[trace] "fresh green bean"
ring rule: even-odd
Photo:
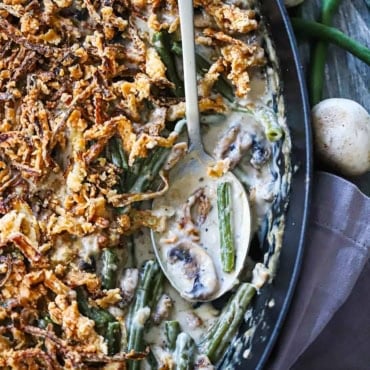
[[[108,353],[109,355],[113,355],[119,352],[120,348],[121,336],[121,332],[120,323],[117,321],[113,322],[109,322],[107,326],[106,335],[107,345],[108,349]]]
[[[109,147],[111,148],[110,152],[113,164],[120,168],[122,168],[126,170],[128,169],[128,165],[125,153],[124,153],[121,140],[117,137],[114,137],[110,139],[109,143]]]
[[[270,109],[266,108],[261,108],[260,110],[256,111],[256,115],[257,119],[259,119],[264,126],[265,130],[265,135],[267,139],[271,142],[275,142],[279,140],[280,140],[283,135],[283,131],[279,124],[277,120],[276,114]]]
[[[194,367],[194,360],[195,344],[193,340],[189,334],[183,332],[178,335],[176,342],[176,347],[174,355],[175,365],[176,363],[175,370],[192,370]]]
[[[129,313],[126,319],[126,326],[129,331],[131,328],[131,324],[133,317],[138,310],[143,307],[147,306],[149,299],[150,293],[151,295],[150,288],[152,287],[153,279],[158,272],[159,267],[154,260],[148,260],[143,264],[140,274],[140,281],[136,291],[135,297],[133,303],[131,304]]]
[[[171,51],[171,37],[167,31],[161,31],[154,34],[152,41],[153,45],[163,62],[166,67],[166,73],[169,80],[174,83],[174,94],[179,97],[184,97],[184,88],[183,81],[179,77],[175,61],[174,56]]]
[[[222,74],[216,82],[215,82],[214,86],[216,90],[217,91],[228,100],[232,103],[235,99],[234,93],[232,87],[227,80]],[[198,73],[202,75],[204,75],[209,69],[211,65],[204,57],[199,54],[196,53],[196,64]]]
[[[131,166],[126,174],[125,185],[126,190],[131,189],[136,180],[140,175],[142,168],[143,164],[149,159],[146,158],[145,158],[140,157],[136,158],[132,166]]]
[[[170,149],[162,147],[155,147],[152,151],[146,158],[138,158],[132,167],[130,167],[126,174],[125,190],[129,193],[139,193],[147,191],[152,185],[156,179],[159,173],[166,161],[170,153]],[[123,207],[121,208],[117,208],[117,211],[122,214],[126,213],[131,207]]]
[[[152,351],[151,350],[148,354],[146,359],[149,365],[152,370],[158,370],[159,366],[158,367],[158,362],[154,355]]]
[[[181,41],[172,41],[171,50],[174,54],[180,57],[182,57],[182,45]]]
[[[105,153],[107,160],[111,162],[116,166],[124,170],[119,177],[119,182],[117,186],[119,192],[124,193],[126,189],[125,182],[126,184],[126,173],[128,169],[128,165],[125,153],[124,153],[121,140],[117,137],[112,137],[109,141],[106,147]]]
[[[130,308],[126,323],[128,331],[128,350],[142,351],[145,349],[144,334],[144,326],[148,319],[149,319],[150,313],[156,303],[155,299],[157,298],[163,279],[163,275],[157,262],[153,260],[150,260],[145,262],[142,269],[139,283],[134,301]],[[140,368],[140,362],[134,361],[129,361],[129,370],[136,370]]]
[[[282,130],[280,127],[274,126],[276,127],[271,126],[267,128],[265,133],[267,138],[270,142],[274,142],[279,140],[282,136]]]
[[[55,323],[52,321],[49,315],[45,315],[45,316],[39,319],[38,322],[38,327],[40,327],[42,329],[46,329],[49,324],[52,324],[54,326]]]
[[[335,28],[326,26],[321,24],[317,22],[305,20],[298,18],[293,18],[291,19],[294,30],[301,35],[315,38],[324,40],[325,41],[333,43],[347,51],[351,53],[358,58],[370,66],[370,48],[369,48],[346,35],[342,32]]]
[[[134,238],[133,236],[130,236],[126,237],[126,248],[128,252],[128,262],[127,266],[130,267],[134,267],[138,266],[138,264],[136,254],[135,243]]]
[[[216,82],[214,86],[216,90],[223,96],[231,102],[235,100],[234,92],[232,87],[225,77],[222,74]],[[204,75],[209,69],[211,65],[204,57],[197,53],[195,54],[196,60],[196,64],[198,74]],[[182,56],[182,46],[180,41],[173,41],[172,44],[171,49],[173,53],[179,56]]]
[[[135,181],[132,185],[129,192],[132,193],[137,193],[145,191],[150,187],[154,180],[165,163],[167,159],[170,152],[170,149],[162,147],[156,147],[151,155],[144,159],[140,171]]]
[[[86,292],[83,287],[77,287],[76,290],[77,294],[77,298],[78,308],[81,313],[94,321],[98,329],[104,328],[107,323],[116,321],[113,315],[107,311],[100,308],[89,305]]]
[[[199,344],[201,352],[206,354],[212,363],[216,364],[218,360],[220,360],[226,349],[236,334],[239,326],[243,319],[244,314],[256,291],[252,285],[248,283],[242,283],[236,292],[231,298],[223,310],[220,316],[216,322],[204,336]]]
[[[111,148],[110,144],[111,142],[110,140],[106,146],[105,145],[104,153],[105,157],[108,161],[113,163],[111,152]]]
[[[121,333],[120,348],[120,352],[125,352],[127,348],[128,340],[128,335],[125,323],[121,323],[120,327],[121,329]]]
[[[116,287],[116,277],[118,265],[118,260],[116,252],[111,249],[107,248],[103,249],[101,257],[102,264],[101,275],[101,281],[103,289],[112,289]]]
[[[223,271],[229,273],[233,271],[235,267],[235,247],[233,238],[231,216],[232,203],[231,196],[231,184],[228,182],[223,182],[218,184],[217,191],[217,196],[218,218],[219,222],[220,242],[221,259]]]
[[[82,286],[76,288],[78,308],[81,314],[89,318],[95,322],[96,331],[106,339],[108,348],[108,352],[111,354],[118,352],[119,348],[119,344],[121,340],[121,333],[120,326],[114,316],[107,311],[103,309],[89,305],[87,296],[86,292]],[[114,333],[114,340],[111,338]]]
[[[239,106],[235,104],[231,106],[231,109],[232,111],[244,113],[250,115],[254,115],[255,112],[251,109],[246,107]]]
[[[314,105],[321,101],[324,82],[325,80],[325,68],[327,53],[327,43],[322,41],[318,41],[315,46],[312,53],[311,64],[310,62],[311,70],[309,82],[311,100],[311,104]],[[341,0],[324,0],[322,4],[321,23],[327,26],[331,26],[333,17],[337,9],[341,2]]]
[[[164,276],[161,270],[160,271],[155,278],[152,284],[152,286],[150,298],[148,304],[152,311],[154,310],[163,292]]]
[[[165,324],[165,330],[167,342],[167,344],[170,350],[174,350],[176,346],[176,340],[181,330],[180,325],[178,321],[172,320],[174,321],[166,321]]]

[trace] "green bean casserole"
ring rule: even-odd
[[[185,112],[180,25],[177,0],[1,0],[0,6],[0,369],[200,369],[231,368],[221,362],[230,347],[252,335],[253,319],[248,333],[237,336],[239,326],[253,310],[253,298],[274,275],[282,242],[285,209],[290,179],[290,139],[286,124],[275,55],[258,2],[253,0],[194,0],[194,14],[197,73],[202,136],[206,151],[215,159],[207,174],[215,179],[232,170],[246,188],[251,207],[253,237],[246,265],[233,291],[216,302],[186,301],[166,280],[152,250],[149,230],[163,233],[175,213],[170,209],[151,209],[151,200],[162,196],[171,186],[168,175],[188,149]],[[200,226],[209,213],[209,200],[200,187],[184,205],[180,226],[196,241]],[[220,209],[228,208],[228,188],[219,189]],[[205,272],[196,265],[192,272],[197,280]],[[191,263],[183,254],[178,260]]]

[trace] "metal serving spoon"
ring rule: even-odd
[[[165,195],[154,200],[152,209],[176,213],[170,220],[164,233],[152,232],[152,243],[158,261],[164,273],[173,287],[179,292],[182,297],[190,301],[212,301],[231,289],[238,281],[238,276],[243,267],[249,249],[251,222],[249,204],[244,188],[235,176],[230,171],[219,178],[212,178],[207,173],[207,169],[215,164],[215,160],[205,153],[201,140],[195,57],[193,11],[193,2],[189,0],[179,0],[179,8],[182,40],[187,127],[190,144],[188,154],[170,171],[170,189]],[[233,230],[233,238],[235,254],[235,263],[232,272],[224,272],[221,261],[220,238],[219,224],[217,208],[217,188],[219,183],[228,182],[231,188],[231,222]],[[203,205],[208,211],[207,217],[196,226],[192,220],[192,212],[189,200],[197,191],[202,193],[203,199],[208,199]],[[191,230],[193,226],[198,229],[195,233]]]

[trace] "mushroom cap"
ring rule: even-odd
[[[361,105],[352,100],[340,98],[330,98],[322,101],[313,107],[312,112],[312,118],[314,133],[316,155],[334,169],[345,175],[353,176],[362,174],[370,169],[370,115]]]

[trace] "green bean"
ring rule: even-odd
[[[174,350],[176,346],[176,340],[181,330],[180,325],[178,321],[166,321],[165,324],[165,330],[167,342],[167,344],[170,350]]]
[[[155,278],[153,283],[152,284],[151,295],[148,304],[152,311],[154,310],[163,292],[164,275],[162,274],[161,269],[160,271]]]
[[[223,271],[229,273],[233,271],[235,267],[235,247],[233,237],[231,219],[231,211],[232,207],[231,194],[231,184],[228,182],[223,182],[218,184],[217,191],[217,198],[218,218],[219,222],[220,242],[221,259]]]
[[[127,169],[125,173],[125,184],[119,188],[121,193],[125,192],[130,193],[139,193],[147,191],[155,182],[161,169],[162,169],[166,162],[171,151],[171,148],[159,147],[154,147],[146,158],[137,158],[132,166]],[[186,125],[186,119],[181,119],[176,124],[174,130],[177,134],[181,134],[182,130]],[[121,207],[115,209],[121,214],[127,213],[131,207]]]
[[[78,308],[81,314],[89,318],[95,322],[95,326],[97,333],[103,336],[107,342],[108,352],[111,354],[117,353],[119,349],[119,344],[121,340],[121,333],[120,326],[114,316],[107,311],[103,309],[89,305],[87,296],[86,292],[82,286],[76,288]],[[114,335],[114,339],[113,341],[112,335]]]
[[[139,309],[143,307],[148,307],[151,309],[153,309],[161,293],[163,286],[163,275],[160,268],[158,264],[155,260],[149,260],[144,263],[140,275],[140,281],[137,289],[136,294],[133,305],[131,305],[131,309],[129,315],[132,319],[134,313]],[[128,326],[130,329],[130,322],[128,317]]]
[[[254,115],[255,112],[251,109],[246,107],[239,106],[235,104],[231,106],[231,110],[237,112],[246,113],[244,114]]]
[[[101,277],[102,289],[112,289],[116,287],[116,277],[118,265],[118,259],[115,251],[111,249],[107,248],[103,249],[101,258],[102,264]]]
[[[149,365],[152,370],[158,370],[159,366],[158,367],[158,362],[154,355],[152,351],[151,350],[148,354],[146,359]]]
[[[124,153],[121,140],[117,137],[113,137],[109,142],[110,152],[113,164],[120,168],[122,168],[126,170],[128,169],[128,165],[125,153]]]
[[[283,135],[283,133],[282,129],[279,125],[276,115],[271,109],[265,108],[261,108],[260,110],[256,111],[256,115],[257,119],[259,119],[264,126],[265,130],[265,135],[267,139],[271,142],[275,142],[279,140],[280,140]]]
[[[120,327],[121,329],[121,335],[120,346],[120,350],[121,352],[125,352],[127,348],[128,340],[128,335],[125,323],[121,323]]]
[[[152,41],[153,45],[163,62],[166,67],[166,74],[169,80],[174,83],[174,94],[178,97],[184,97],[184,88],[183,81],[179,77],[175,61],[174,56],[171,52],[171,37],[167,31],[161,31],[154,34]]]
[[[199,344],[201,352],[207,355],[211,362],[215,364],[222,356],[230,343],[236,334],[239,326],[243,320],[244,314],[256,291],[252,285],[248,283],[242,283],[236,292],[231,298],[223,310],[220,316],[216,322],[204,336]]]
[[[268,127],[265,133],[267,138],[270,142],[274,142],[279,140],[282,136],[282,129],[279,127],[275,127],[271,126],[269,127]]]
[[[192,370],[194,367],[194,360],[195,344],[192,338],[186,333],[183,332],[178,335],[176,342],[176,347],[174,355],[175,365],[176,363],[175,370]]]
[[[232,102],[235,100],[234,92],[232,87],[227,80],[223,75],[220,75],[219,79],[215,82],[214,86],[216,90],[217,91],[228,100]],[[196,53],[196,64],[198,73],[202,75],[204,75],[206,71],[208,71],[211,65],[205,58],[200,55]]]
[[[124,164],[121,157],[119,152],[116,138],[112,138],[109,142],[110,152],[110,156],[112,163],[116,166],[120,168],[124,168]]]
[[[342,32],[335,28],[326,26],[321,24],[317,22],[304,20],[299,18],[291,18],[292,24],[296,32],[305,36],[321,39],[325,41],[333,43],[347,51],[351,53],[358,58],[370,66],[370,48],[369,48],[346,35]]]
[[[109,355],[113,355],[119,352],[120,348],[121,336],[121,332],[120,323],[117,321],[113,322],[109,322],[107,326],[106,337],[107,342],[108,352]]]
[[[126,319],[126,325],[129,331],[130,330],[133,317],[139,309],[148,305],[150,295],[151,295],[150,289],[152,288],[153,279],[157,274],[159,270],[159,266],[157,264],[154,260],[148,260],[143,264],[140,274],[140,281],[136,291],[135,297],[133,303],[131,304],[129,313]]]
[[[42,329],[46,329],[49,324],[52,324],[54,326],[55,323],[52,321],[49,315],[45,315],[45,316],[39,319],[38,322],[38,327],[40,327]]]
[[[149,319],[150,313],[156,303],[155,299],[156,299],[159,293],[159,288],[162,284],[163,275],[157,262],[153,260],[148,260],[143,266],[141,273],[140,281],[136,291],[136,295],[133,303],[130,308],[126,323],[128,331],[128,350],[142,351],[145,349],[144,334],[144,326],[148,319]],[[129,361],[129,370],[136,370],[140,368],[140,362],[134,361]]]
[[[162,147],[155,147],[152,151],[146,158],[138,158],[132,167],[130,167],[126,174],[125,190],[129,193],[141,193],[147,191],[153,184],[166,161],[170,153],[170,149]],[[121,215],[129,211],[130,207],[115,208]]]
[[[138,264],[136,254],[135,244],[134,237],[132,236],[127,236],[126,239],[126,246],[128,253],[128,259],[127,266],[130,267],[134,267],[138,266]]]
[[[143,165],[147,159],[148,158],[143,158],[139,157],[137,158],[136,158],[133,164],[129,169],[126,174],[125,185],[125,187],[127,191],[132,187],[136,180],[139,176]]]
[[[223,96],[227,99],[232,102],[235,100],[234,92],[232,87],[225,77],[222,74],[216,82],[214,86],[216,91],[217,91]],[[204,75],[209,69],[211,65],[204,57],[197,53],[195,54],[196,60],[196,64],[198,74]],[[182,46],[180,41],[173,41],[171,48],[172,52],[178,56],[182,56]]]
[[[117,186],[119,192],[124,193],[126,189],[125,182],[126,184],[126,173],[128,169],[128,165],[125,154],[123,150],[121,140],[117,137],[112,137],[109,141],[105,151],[107,160],[114,164],[116,166],[124,170],[119,177],[119,182]]]
[[[104,153],[105,157],[108,161],[113,163],[111,152],[110,144],[110,140],[106,146],[105,145]]]
[[[311,97],[311,104],[314,105],[318,103],[322,99],[322,95],[323,87],[325,79],[325,68],[327,53],[327,43],[318,40],[313,50],[311,61],[311,70],[309,82]],[[341,0],[324,0],[322,3],[321,23],[325,25],[330,26],[332,23],[333,16],[341,2]]]
[[[137,193],[145,191],[150,187],[154,180],[165,163],[167,159],[170,152],[170,149],[162,147],[156,147],[153,151],[153,153],[146,158],[143,162],[138,176],[135,181],[132,185],[129,192],[132,193]]]
[[[107,311],[100,308],[89,305],[87,295],[83,287],[77,287],[76,290],[77,294],[77,298],[78,308],[81,313],[94,321],[98,329],[104,328],[108,323],[116,321],[115,317]]]
[[[171,51],[176,55],[180,57],[182,57],[182,46],[181,41],[173,41],[171,47]]]

